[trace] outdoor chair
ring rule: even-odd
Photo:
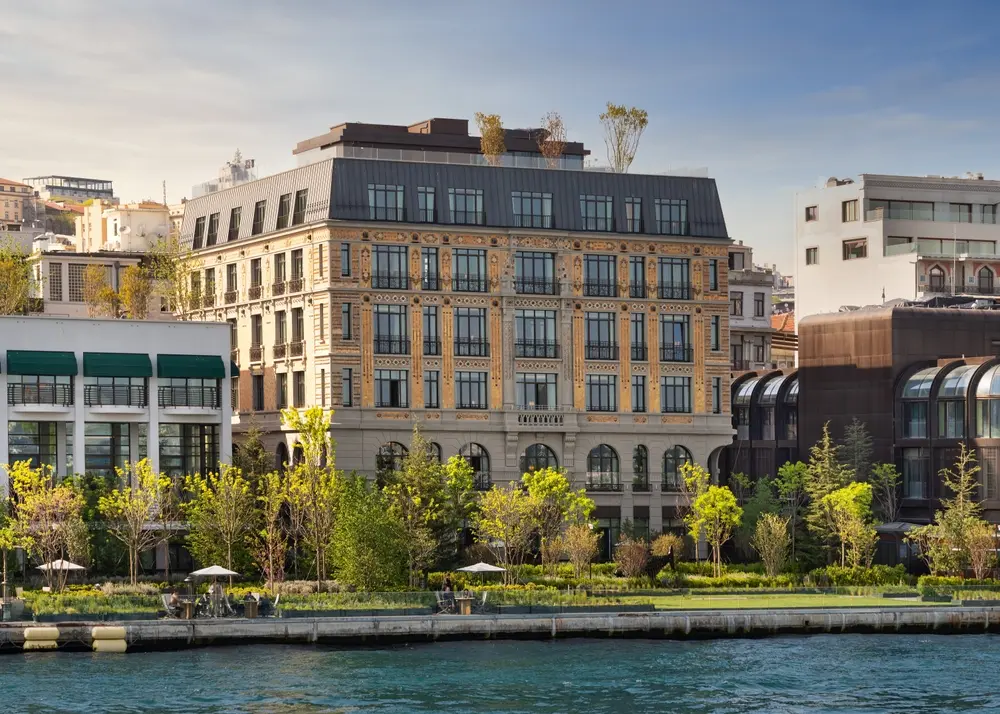
[[[455,614],[455,603],[451,593],[443,593],[439,591],[436,593],[438,614]]]
[[[488,612],[488,601],[489,591],[485,591],[482,593],[482,597],[480,601],[473,604],[475,608],[479,613],[484,613]]]
[[[161,594],[161,598],[165,612],[167,617],[171,617],[175,618],[179,616],[180,612],[180,606],[171,606],[170,601],[170,595],[165,594]]]

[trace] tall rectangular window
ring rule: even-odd
[[[351,274],[351,248],[350,243],[341,243],[340,249],[341,271],[341,277],[349,277]]]
[[[343,368],[341,376],[342,406],[349,407],[353,405],[353,370],[350,368]]]
[[[263,340],[263,330],[262,315],[259,314],[251,315],[251,346],[257,348],[261,347]]]
[[[241,219],[241,207],[235,207],[231,209],[228,231],[227,241],[233,241],[238,239],[239,235]]]
[[[486,316],[486,308],[471,308],[459,307],[454,309],[454,356],[488,356],[488,350]]]
[[[648,297],[646,281],[646,265],[644,256],[629,256],[629,296],[632,298],[644,298]]]
[[[617,376],[610,374],[587,374],[585,378],[586,392],[586,410],[612,412],[617,411]]]
[[[587,195],[580,195],[580,205],[583,230],[592,231],[604,231],[609,232],[614,230],[613,221],[613,199],[609,196]]]
[[[691,377],[665,376],[661,378],[661,413],[691,413]]]
[[[633,412],[642,413],[647,412],[646,397],[647,392],[646,387],[646,375],[632,375],[631,380],[631,392],[632,408]]]
[[[713,315],[711,318],[711,334],[710,339],[712,351],[719,351],[721,348],[721,316],[717,315]]]
[[[304,269],[303,249],[295,249],[291,251],[291,279],[294,281],[303,279]]]
[[[487,288],[486,250],[477,249],[454,249],[453,254],[453,264],[454,268],[453,283],[453,290],[463,292],[485,292]]]
[[[675,300],[691,300],[690,260],[685,258],[666,258],[660,257],[657,264],[658,286],[658,295],[660,299]]]
[[[556,311],[551,310],[517,309],[515,313],[515,356],[530,358],[558,358],[556,326]]]
[[[903,467],[902,472],[902,494],[904,498],[923,499],[928,497],[930,474],[930,450],[925,448],[908,448],[902,450]]]
[[[321,368],[320,373],[320,391],[321,395],[320,400],[320,406],[324,408],[327,406],[326,383],[326,370]]]
[[[57,262],[50,262],[48,268],[49,299],[53,301],[63,301],[63,295],[62,264]]]
[[[288,227],[291,210],[292,193],[280,195],[279,202],[278,213],[276,223],[276,230],[280,230]]]
[[[761,292],[754,292],[754,317],[764,317],[765,309],[765,293]]]
[[[288,407],[288,401],[287,397],[288,393],[288,374],[283,372],[275,375],[276,408],[280,410]]]
[[[291,312],[291,324],[292,342],[298,343],[304,341],[304,313],[302,307],[294,307]]]
[[[654,199],[657,227],[657,233],[665,235],[689,235],[689,230],[687,211],[687,199]]]
[[[254,411],[263,411],[265,407],[264,400],[264,378],[262,374],[253,374],[251,379],[252,393],[252,407]]]
[[[408,383],[408,370],[375,370],[375,407],[404,408],[409,408]]]
[[[373,247],[372,283],[372,288],[391,289],[408,289],[409,285],[408,264],[408,246],[388,245],[377,246]]]
[[[219,213],[217,212],[210,215],[209,218],[208,228],[206,238],[206,246],[211,246],[216,245],[218,235],[219,217]]]
[[[709,276],[708,279],[709,284],[707,288],[711,291],[717,291],[719,288],[719,261],[716,259],[710,259],[708,263]]]
[[[216,289],[215,278],[215,268],[207,268],[205,271],[205,296],[209,298],[214,298]]]
[[[279,310],[275,312],[275,345],[284,345],[287,341],[287,323],[286,312],[283,310]]]
[[[301,408],[305,407],[305,371],[297,371],[293,373],[293,406],[296,408]]]
[[[424,372],[424,408],[435,409],[440,408],[440,371],[434,370],[429,370]]]
[[[352,339],[352,314],[351,303],[341,303],[341,320],[342,340],[348,340]]]
[[[648,357],[647,335],[646,322],[646,314],[642,312],[632,312],[630,315],[630,341],[631,359],[634,361],[646,361]]]
[[[404,221],[404,187],[399,185],[368,184],[369,220]]]
[[[513,208],[514,227],[552,228],[552,193],[514,191],[511,193]]]
[[[321,243],[317,245],[317,258],[316,265],[317,263],[318,274],[319,278],[323,278],[325,271],[324,248],[324,244]]]
[[[318,314],[319,336],[320,342],[325,341],[325,304],[321,303],[318,306]]]
[[[987,224],[996,224],[997,208],[997,204],[984,204],[982,207],[982,223]]]
[[[858,220],[858,199],[852,199],[854,200],[842,201],[842,222],[852,222]]]
[[[436,222],[435,188],[431,187],[417,187],[418,209],[418,221],[424,223],[432,223]]]
[[[693,354],[691,343],[690,316],[675,314],[660,314],[660,360],[666,362],[688,362],[692,360]]]
[[[284,253],[278,253],[273,256],[274,283],[283,285],[286,281],[286,257]]]
[[[260,258],[251,259],[250,268],[251,287],[255,287],[259,288],[262,284],[262,264]]]
[[[642,205],[641,198],[635,197],[628,197],[625,201],[626,232],[633,233],[642,233]]]
[[[439,306],[423,306],[422,311],[423,354],[430,356],[440,356],[442,351],[440,331]]]
[[[956,222],[971,223],[971,218],[972,208],[971,204],[965,203],[949,203],[950,215],[951,222]]]
[[[806,265],[813,265],[818,263],[818,247],[812,247],[810,248],[806,248],[805,255]]]
[[[586,254],[584,258],[584,295],[596,297],[617,297],[618,293],[616,256],[612,255]]]
[[[398,305],[376,304],[374,308],[373,320],[374,324],[374,346],[376,354],[410,354],[409,334],[407,317],[408,309],[406,305]]]
[[[483,225],[485,221],[482,189],[465,189],[449,188],[449,206],[452,224]]]
[[[818,220],[818,206],[807,206],[805,209],[805,222],[814,222]]]
[[[253,221],[251,235],[258,235],[263,233],[266,208],[266,200],[262,200],[255,203]]]
[[[438,248],[434,247],[425,247],[421,249],[421,290],[441,290],[440,282],[439,259]]]
[[[722,381],[720,377],[712,377],[711,388],[712,392],[712,411],[714,414],[718,414],[722,412]]]
[[[292,225],[299,225],[304,223],[308,197],[308,189],[304,189],[296,191],[292,221]]]
[[[455,373],[456,403],[456,409],[488,409],[487,390],[487,372],[472,372],[460,371]]]
[[[554,254],[540,251],[515,251],[515,291],[520,294],[540,294],[553,295],[557,293],[554,265]]]
[[[515,401],[518,409],[529,410],[551,410],[557,408],[558,404],[557,397],[557,389],[558,375],[553,373],[517,373],[515,380]]]
[[[226,293],[235,293],[238,289],[238,281],[237,277],[238,273],[238,268],[236,263],[231,263],[226,266]],[[232,297],[235,301],[235,296]]]
[[[206,217],[202,216],[196,219],[193,237],[193,243],[192,245],[193,249],[199,249],[202,247],[206,221]]]
[[[730,316],[743,317],[743,293],[736,293],[730,296]]]
[[[586,312],[585,317],[585,359],[618,360],[618,344],[616,324],[616,314],[611,312]]]

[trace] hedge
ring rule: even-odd
[[[911,581],[903,565],[892,566],[880,565],[875,565],[868,568],[831,566],[815,569],[808,574],[808,579],[811,583],[821,587],[873,587],[893,585],[905,585]]]

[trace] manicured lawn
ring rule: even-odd
[[[933,605],[929,603],[923,603],[917,598],[888,598],[826,594],[748,594],[746,595],[697,595],[640,597],[634,598],[635,602],[648,602],[652,600],[656,609],[739,609],[762,608],[826,608],[849,607],[889,607]],[[623,601],[627,603],[632,599],[624,596]]]

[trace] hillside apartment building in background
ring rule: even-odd
[[[474,466],[478,488],[507,483],[531,467],[558,466],[595,498],[606,553],[625,519],[654,531],[683,527],[677,516],[680,467],[688,459],[711,466],[732,436],[729,407],[728,235],[714,179],[583,170],[584,146],[571,142],[551,169],[528,130],[508,130],[502,167],[487,166],[466,120],[436,119],[409,126],[343,124],[296,147],[299,168],[187,201],[181,235],[198,261],[186,318],[230,323],[234,359],[240,366],[237,431],[256,421],[279,465],[294,453],[297,434],[282,431],[279,408],[318,406],[334,410],[338,468],[373,474],[403,457],[414,425],[419,423],[442,459],[460,453]]]
[[[1000,181],[986,180],[979,174],[957,177],[862,174],[858,180],[830,178],[824,186],[798,193],[795,202],[795,269],[797,318],[897,300],[915,300],[948,295],[995,295],[1000,294],[997,209],[1000,198]]]

